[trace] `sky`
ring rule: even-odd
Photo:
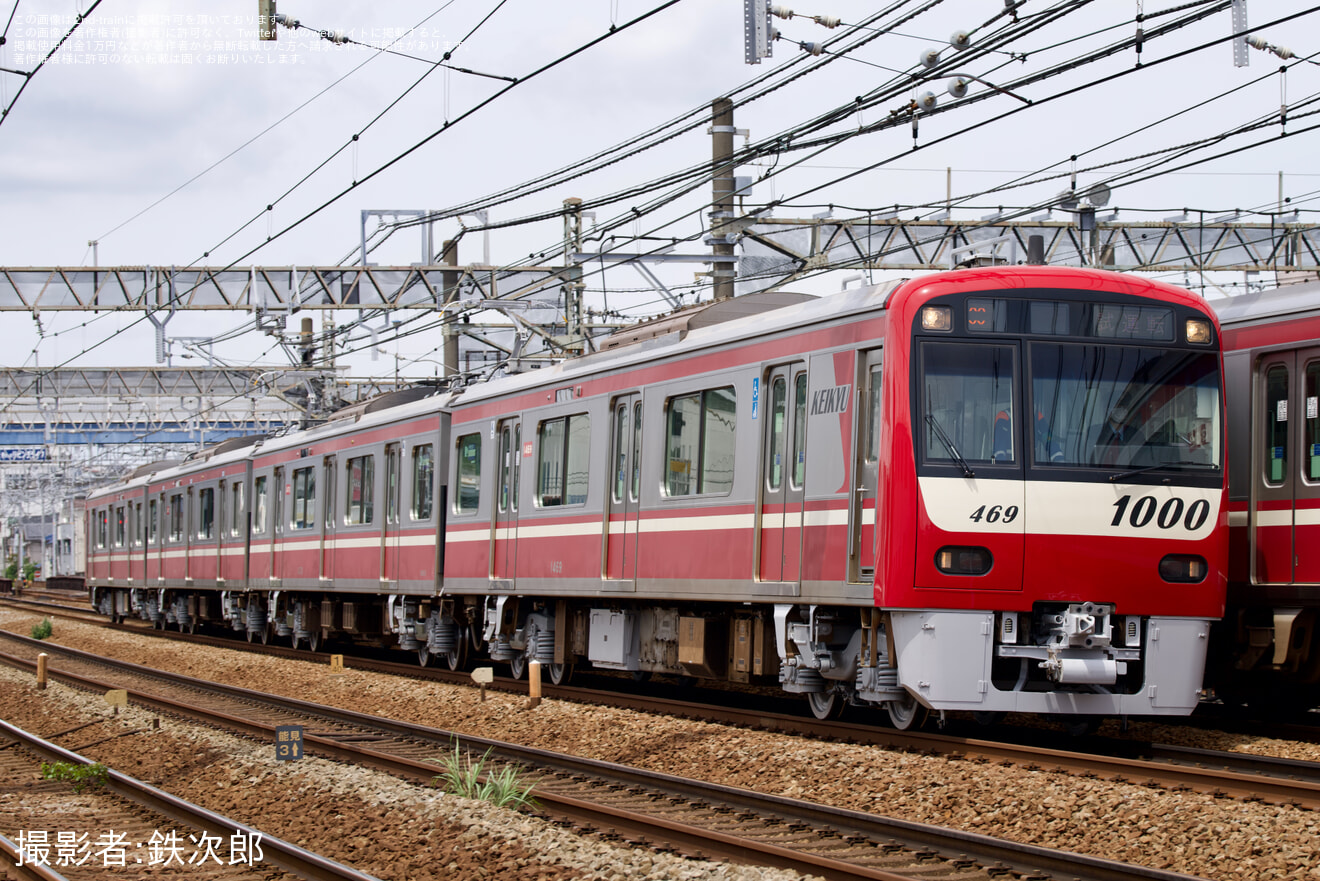
[[[444,210],[563,168],[700,107],[787,62],[833,61],[735,109],[735,124],[751,143],[787,132],[836,107],[845,110],[819,130],[839,141],[827,150],[784,150],[738,169],[756,181],[745,205],[775,201],[778,218],[901,208],[903,216],[929,214],[951,197],[954,217],[979,218],[1003,209],[1046,205],[1076,167],[1080,189],[1116,173],[1148,178],[1114,185],[1106,211],[1125,221],[1162,220],[1185,209],[1214,217],[1242,209],[1244,222],[1265,219],[1283,196],[1304,222],[1317,222],[1320,188],[1313,102],[1320,93],[1320,66],[1251,49],[1246,67],[1235,67],[1230,10],[1089,64],[1080,59],[1143,28],[1149,34],[1187,10],[1181,0],[1027,0],[1016,9],[1022,33],[987,55],[953,49],[950,37],[965,30],[974,49],[1011,25],[1003,0],[812,0],[779,27],[772,57],[753,67],[743,59],[743,2],[733,0],[577,0],[568,4],[513,0],[279,1],[279,11],[304,25],[256,42],[257,0],[102,0],[25,87],[0,127],[0,266],[222,265],[308,266],[355,262],[363,210]],[[155,331],[139,314],[42,314],[39,321],[7,312],[6,365],[151,366]],[[566,198],[596,199],[710,161],[710,137],[705,120],[651,150],[489,210],[502,223],[557,210]],[[627,235],[672,236],[683,253],[700,253],[708,183],[632,220],[629,212],[668,187],[602,204],[587,223],[604,225],[622,250],[638,250]],[[30,71],[96,0],[0,0],[0,23],[9,18],[0,69]],[[381,317],[375,352],[364,331],[352,336],[339,355],[352,374],[432,375],[440,344],[438,331],[389,341],[392,322]],[[1320,53],[1320,4],[1277,0],[1250,4],[1247,22],[1261,39],[1305,59]],[[249,315],[175,315],[169,337],[232,336],[211,351],[232,365],[287,363],[266,335],[239,332]],[[492,263],[558,262],[563,226],[553,219],[495,229],[489,234]],[[589,305],[641,317],[664,305],[622,266],[588,278]],[[1227,156],[1180,170],[1135,171],[1173,146],[1203,140]],[[415,229],[396,232],[370,259],[377,264],[418,262],[420,234]],[[956,107],[944,87],[954,72],[976,77],[968,91],[986,99]],[[1072,60],[1076,67],[1005,93],[989,89]],[[692,286],[700,264],[678,264],[657,270],[668,284]],[[482,233],[466,232],[460,243],[460,263],[484,262]],[[793,286],[816,294],[837,289],[846,273],[830,273]],[[0,71],[0,107],[13,102],[25,77]],[[914,140],[910,104],[929,89],[940,111],[920,114]],[[460,219],[445,219],[434,227],[437,241],[460,233]],[[936,77],[918,59],[930,48],[940,51]],[[982,195],[1020,177],[1059,176]],[[179,342],[172,364],[201,366]],[[801,42],[828,41],[821,57],[806,56]],[[809,17],[837,16],[844,24],[827,30]],[[1249,135],[1224,137],[1240,126],[1264,122]],[[891,98],[855,103],[897,84]],[[901,124],[861,133],[891,116]],[[331,43],[323,31],[355,42]]]

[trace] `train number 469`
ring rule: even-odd
[[[1125,515],[1132,528],[1143,528],[1154,522],[1160,529],[1172,529],[1181,522],[1187,531],[1196,531],[1206,522],[1210,509],[1209,501],[1200,498],[1187,505],[1182,498],[1173,497],[1166,500],[1162,506],[1154,496],[1142,496],[1133,504],[1131,494],[1119,498],[1113,505],[1116,509],[1111,526],[1121,526]]]
[[[1002,522],[1009,523],[1016,519],[1019,513],[1019,508],[1014,505],[1005,506],[996,505],[987,507],[983,504],[971,514],[969,519],[979,523],[983,519],[988,523]]]

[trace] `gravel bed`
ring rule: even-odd
[[[1290,807],[1216,799],[1211,796],[940,757],[892,751],[880,747],[839,744],[618,709],[594,707],[548,700],[529,711],[525,698],[491,691],[483,704],[476,689],[355,671],[329,676],[326,665],[261,657],[230,650],[180,646],[71,622],[56,622],[54,642],[175,672],[432,726],[915,821],[943,825],[1053,848],[1068,850],[1211,878],[1320,880],[1320,814]],[[1320,755],[1314,746],[1136,723],[1128,734],[1139,738],[1317,761]],[[0,611],[0,627],[26,635],[36,616]],[[242,753],[237,746],[219,751],[235,762]],[[393,796],[378,801],[381,811],[398,801]],[[263,765],[266,775],[294,773]],[[620,866],[619,875],[637,872]]]

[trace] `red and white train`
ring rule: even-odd
[[[577,666],[775,685],[805,696],[821,718],[850,703],[880,705],[904,728],[934,709],[1075,716],[1188,714],[1197,705],[1211,623],[1224,613],[1228,544],[1220,330],[1201,298],[1160,283],[1094,270],[1003,266],[964,269],[816,298],[787,294],[751,295],[696,308],[616,334],[595,354],[467,388],[380,400],[298,434],[226,442],[182,462],[144,468],[89,498],[89,588],[103,612],[189,628],[211,621],[260,639],[286,635],[314,650],[329,636],[397,645],[457,668],[479,654],[521,671],[534,658],[560,682]]]
[[[1214,656],[1207,679],[1223,697],[1248,700],[1264,709],[1285,711],[1320,706],[1320,495],[1320,308],[1316,284],[1297,284],[1234,297],[1216,306],[1223,325],[1227,393],[1232,420],[1228,431],[1231,455],[1229,520],[1231,557],[1227,616],[1213,631]]]

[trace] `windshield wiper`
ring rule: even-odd
[[[961,466],[966,477],[974,477],[974,472],[964,458],[959,452],[932,414],[926,414],[926,421],[934,430],[938,437],[957,463]]]
[[[1109,481],[1118,482],[1129,477],[1159,469],[1186,466],[1200,466],[1217,472],[1219,468],[1218,464],[1196,462],[1189,460],[1181,460],[1174,462],[1166,462],[1128,470],[1111,476]]]

